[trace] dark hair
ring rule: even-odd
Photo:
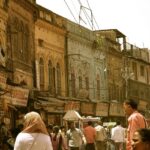
[[[65,126],[60,126],[61,131],[63,129],[65,129]]]
[[[51,124],[50,123],[47,127],[47,128],[52,130],[53,129],[53,125]]]
[[[58,133],[60,128],[58,127],[60,126],[54,126],[53,128],[53,132],[56,133]]]
[[[150,142],[150,129],[142,128],[140,129],[138,129],[137,132],[138,132],[140,136],[142,141],[145,142]]]
[[[133,99],[127,99],[129,100],[125,100],[124,103],[131,106],[133,109],[137,109],[138,105],[137,101]]]
[[[92,121],[88,121],[88,125],[92,125],[93,124]]]
[[[121,123],[122,122],[118,121],[117,120],[116,125],[121,125]]]

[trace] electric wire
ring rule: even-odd
[[[77,15],[78,13],[78,11],[73,1],[74,0],[71,0],[73,6],[76,13]]]
[[[99,26],[93,14],[93,18],[98,29],[99,29]],[[91,8],[88,0],[86,0],[89,8],[92,10]]]
[[[70,12],[74,19],[76,23],[78,22],[75,17],[68,4],[66,1],[67,0],[64,0],[65,3]]]
[[[83,12],[88,22],[89,26],[93,29],[93,26],[91,24],[91,19],[87,13],[85,9],[85,8],[89,10],[90,12],[91,10],[83,6],[80,0],[78,0],[78,2],[80,5],[80,9],[84,11]],[[79,16],[80,18],[82,17],[80,16]],[[83,20],[83,19],[82,18],[82,20]]]

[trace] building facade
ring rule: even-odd
[[[12,0],[10,1],[4,0],[0,2],[0,107],[2,111],[0,111],[0,119],[13,127],[22,122],[22,117],[27,112],[33,110],[38,111],[46,123],[62,124],[63,115],[69,110],[77,110],[81,115],[88,116],[99,116],[104,118],[104,121],[115,121],[119,118],[125,120],[124,114],[122,106],[124,100],[128,98],[133,98],[137,100],[139,104],[139,110],[148,118],[150,118],[150,104],[149,100],[150,94],[150,66],[149,49],[139,48],[127,43],[125,35],[116,29],[92,31],[80,25],[58,15],[53,12],[42,7],[36,4],[36,0]]]
[[[5,46],[4,48],[6,55],[5,65],[2,65],[5,67],[6,73],[6,84],[5,91],[6,91],[1,97],[3,104],[3,109],[5,113],[2,119],[8,124],[12,127],[13,127],[20,123],[20,116],[26,112],[28,111],[27,106],[28,102],[29,90],[33,88],[33,73],[34,47],[34,39],[35,23],[38,13],[38,11],[34,5],[27,1],[23,0],[18,1],[14,0],[10,0],[12,1],[0,1],[3,2],[3,6],[6,13],[2,15],[6,16],[5,21],[4,19],[2,23],[3,25],[3,30],[2,28],[0,32],[4,34],[2,42]]]
[[[66,84],[65,80],[66,76],[65,71],[65,44],[66,32],[64,26],[64,22],[63,18],[48,10],[40,6],[38,6],[39,12],[39,17],[36,22],[35,25],[35,79],[36,87],[35,87],[37,90],[36,95],[33,99],[38,99],[41,103],[42,104],[36,102],[35,100],[36,106],[37,105],[41,106],[36,110],[42,111],[43,116],[45,116],[44,118],[47,123],[61,123],[63,112],[64,107],[64,103],[62,99],[59,97],[64,98],[66,95]],[[44,100],[46,101],[47,105],[45,105]],[[43,101],[39,100],[42,99]]]
[[[69,103],[71,103],[73,108],[73,104],[75,105],[73,109],[77,109],[81,114],[86,116],[91,115],[95,115],[99,116],[100,114],[98,113],[99,103],[103,101],[107,101],[107,93],[106,86],[107,86],[105,78],[105,71],[104,73],[105,66],[104,57],[102,53],[102,46],[97,44],[97,38],[95,32],[92,31],[84,27],[72,22],[68,20],[66,22],[66,29],[68,32],[66,45],[67,43],[67,53],[66,58],[67,70],[68,80],[67,78],[68,90],[68,94],[70,101]]]
[[[128,71],[127,73],[130,78],[128,78],[127,90],[127,98],[131,98],[136,99],[139,104],[139,111],[141,111],[148,119],[150,116],[149,112],[150,104],[149,98],[150,96],[150,65],[149,50],[145,48],[139,48],[131,44],[127,43],[125,57],[127,63],[126,65],[128,69],[127,71]]]

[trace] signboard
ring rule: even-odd
[[[44,111],[45,110],[48,112],[63,113],[64,111],[64,107],[62,106],[48,106],[44,108],[43,106]]]
[[[4,95],[3,97],[6,102],[14,105],[21,106],[27,106],[29,91],[29,89],[25,89],[20,87],[17,87],[9,86],[8,89],[9,92]]]
[[[67,112],[69,110],[74,110],[79,111],[80,109],[80,102],[79,102],[70,101],[66,103],[65,106],[65,107],[64,111]]]
[[[5,89],[6,87],[6,78],[5,73],[4,75],[1,71],[0,73],[0,89]]]
[[[94,115],[94,104],[92,103],[81,103],[81,113],[87,115]]]
[[[123,110],[123,105],[119,103],[112,103],[110,104],[109,115],[112,116],[125,116],[124,109]]]
[[[108,112],[109,104],[107,103],[97,103],[96,108],[96,116],[108,116]]]

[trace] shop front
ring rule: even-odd
[[[64,113],[65,101],[57,99],[58,98],[46,97],[40,97],[42,98],[38,98],[34,103],[34,110],[35,110],[40,113],[40,114],[46,125],[52,124],[55,125],[62,125],[62,121],[64,120],[62,120]]]
[[[122,125],[126,125],[126,119],[124,111],[123,106],[121,103],[115,102],[111,102],[109,108],[109,122],[115,122],[119,120],[119,122],[120,120]]]
[[[1,96],[3,103],[3,109],[5,113],[4,120],[7,125],[8,123],[10,128],[15,127],[19,124],[21,124],[23,120],[22,120],[24,115],[27,111],[27,106],[28,100],[29,90],[21,87],[7,85],[6,90],[7,88],[7,93],[6,93],[2,96]]]
[[[89,102],[81,102],[81,111],[80,109],[82,116],[95,116],[95,103]]]
[[[67,101],[65,105],[64,112],[66,112],[70,110],[74,110],[78,112],[80,112],[80,102],[78,101]]]
[[[109,108],[109,103],[101,102],[100,102],[96,104],[96,116],[100,117],[103,121],[107,120],[108,116]]]
[[[10,123],[10,120],[8,116],[10,115],[5,111],[4,102],[4,98],[3,100],[4,95],[8,93],[8,91],[6,89],[6,79],[7,81],[6,73],[5,72],[0,70],[0,123],[3,122],[5,122],[8,127]]]

